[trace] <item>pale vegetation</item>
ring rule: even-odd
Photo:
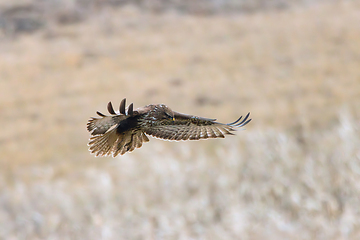
[[[0,34],[0,126],[0,239],[255,239],[360,239],[360,61],[360,5],[358,1],[335,1],[268,11],[256,11],[250,14],[191,15],[168,11],[155,13],[130,6],[105,8],[84,20],[64,25],[53,23],[32,33]],[[137,107],[152,103],[163,103],[180,112],[215,118],[222,122],[230,122],[250,111],[253,119],[247,129],[225,139],[175,143],[152,139],[140,149],[117,158],[94,158],[87,149],[88,136],[85,122],[98,111],[105,112],[107,102],[119,103],[125,97]]]

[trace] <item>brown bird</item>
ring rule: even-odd
[[[111,156],[115,157],[120,154],[122,155],[135,149],[141,147],[143,142],[149,142],[147,135],[167,140],[195,140],[211,138],[224,138],[226,134],[235,135],[232,133],[238,127],[243,127],[252,120],[248,118],[250,114],[249,112],[241,122],[242,117],[231,123],[226,124],[215,122],[216,119],[211,119],[184,114],[173,111],[164,104],[152,104],[133,110],[133,103],[125,110],[126,98],[120,102],[119,114],[115,112],[110,101],[107,106],[108,112],[114,116],[107,116],[99,112],[96,113],[102,118],[91,118],[87,124],[87,129],[91,134],[89,144],[89,151],[97,156]]]

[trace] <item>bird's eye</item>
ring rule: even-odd
[[[165,112],[165,114],[168,118],[172,119],[173,118],[169,113]]]

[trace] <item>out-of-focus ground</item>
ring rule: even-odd
[[[360,1],[318,1],[312,4],[300,4],[289,7],[279,0],[279,5],[261,8],[261,0],[239,12],[223,8],[191,6],[191,1],[175,8],[148,4],[152,1],[138,1],[139,5],[110,4],[99,7],[94,0],[92,8],[77,6],[73,0],[57,6],[32,5],[33,1],[20,1],[16,6],[0,0],[1,11],[0,19],[0,239],[360,239],[360,24]],[[250,111],[253,121],[242,131],[225,139],[189,142],[167,142],[154,139],[132,153],[116,158],[96,158],[87,151],[88,136],[86,122],[96,111],[105,112],[108,100],[118,104],[125,97],[137,107],[152,103],[164,103],[177,111],[217,119],[221,122],[230,122]]]

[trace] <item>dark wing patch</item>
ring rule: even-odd
[[[174,112],[175,121],[167,121],[160,125],[150,127],[144,130],[146,133],[152,136],[168,140],[195,140],[211,138],[223,138],[227,135],[234,135],[230,132],[237,130],[234,128],[243,127],[252,120],[248,119],[249,115],[248,113],[242,122],[239,121],[243,118],[241,117],[236,121],[229,124],[224,124],[216,122],[215,123],[215,119],[211,119],[193,116]]]
[[[108,103],[107,108],[108,111],[111,115],[115,115],[113,116],[108,116],[102,113],[97,111],[97,114],[103,118],[92,118],[88,121],[87,126],[87,130],[93,135],[104,134],[113,126],[118,124],[129,116],[133,116],[133,115],[138,113],[139,112],[133,110],[133,104],[131,103],[128,108],[128,113],[126,116],[125,109],[126,100],[125,98],[121,101],[119,109],[120,114],[117,114],[114,110],[113,106],[111,102]],[[124,127],[119,125],[118,129],[120,133],[121,132],[129,126],[128,122],[132,121],[130,120],[128,121],[124,121]],[[133,125],[136,124],[136,121],[133,121]]]

